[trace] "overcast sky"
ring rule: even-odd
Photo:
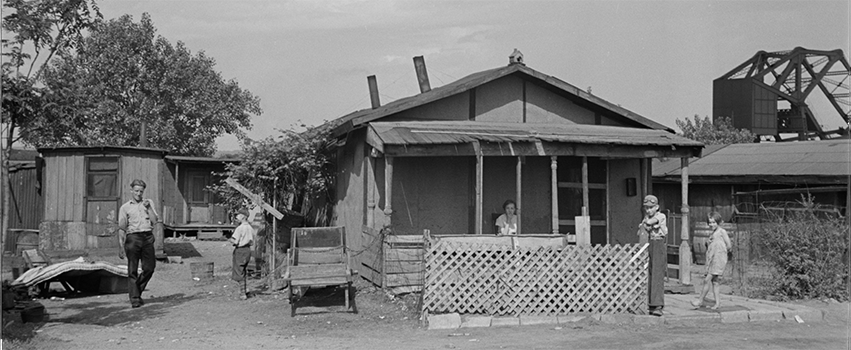
[[[849,1],[362,1],[268,1],[256,0],[199,1],[137,1],[103,0],[98,2],[106,19],[130,13],[138,23],[143,12],[149,13],[159,33],[173,43],[182,41],[194,52],[203,51],[217,60],[216,68],[227,79],[236,79],[241,87],[260,97],[263,114],[254,118],[250,137],[256,139],[279,134],[275,131],[301,123],[316,125],[370,105],[366,76],[377,75],[382,104],[419,93],[412,57],[424,55],[432,88],[444,85],[469,74],[506,65],[510,53],[516,48],[523,52],[527,66],[584,89],[591,87],[593,94],[675,129],[675,120],[711,114],[712,81],[761,51],[789,50],[798,46],[821,50],[841,49],[849,56]],[[240,148],[233,137],[219,139],[219,150],[234,150]],[[838,114],[825,113],[819,120],[828,126],[841,124]]]

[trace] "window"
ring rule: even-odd
[[[87,164],[87,177],[86,194],[88,199],[115,199],[119,197],[118,186],[118,157],[89,157]]]

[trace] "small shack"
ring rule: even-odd
[[[117,215],[119,207],[131,198],[129,186],[133,179],[142,179],[147,185],[144,197],[153,199],[166,231],[190,231],[194,232],[232,230],[234,226],[227,223],[227,213],[222,209],[210,209],[217,207],[217,199],[205,189],[214,179],[214,172],[224,170],[225,159],[168,156],[165,150],[149,148],[112,146],[81,146],[77,147],[59,147],[38,149],[44,160],[43,179],[44,215],[39,227],[39,248],[49,254],[62,252],[69,255],[79,252],[94,252],[102,254],[111,254],[117,251]],[[163,257],[163,230],[154,230],[158,233],[156,248],[158,256]]]
[[[380,106],[375,76],[368,77],[373,108],[357,111],[337,119],[338,148],[334,224],[358,229],[347,230],[347,241],[358,258],[360,274],[379,286],[401,290],[416,289],[422,285],[422,234],[426,229],[433,235],[494,235],[494,220],[502,211],[502,204],[507,198],[517,202],[519,234],[567,234],[572,240],[582,230],[591,245],[638,243],[635,226],[641,219],[642,196],[651,192],[651,158],[688,158],[700,155],[703,144],[675,135],[671,129],[567,83],[526,66],[521,55],[512,55],[507,66],[475,73],[441,87],[430,89],[422,56],[414,59],[422,93]]]

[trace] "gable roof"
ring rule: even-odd
[[[399,99],[374,109],[367,109],[356,111],[335,120],[334,135],[340,135],[362,125],[387,116],[468,91],[484,84],[512,74],[520,74],[546,84],[558,90],[572,95],[601,107],[636,123],[651,129],[664,130],[673,134],[673,130],[665,126],[580,89],[555,77],[544,74],[521,64],[513,64],[507,66],[488,70],[472,74],[448,84],[433,89],[429,91],[408,97]]]
[[[833,139],[829,140],[771,143],[754,143],[708,146],[701,157],[691,158],[688,171],[689,177],[756,176],[851,176],[851,139]],[[652,167],[654,177],[660,178],[680,176],[680,159],[668,159],[666,160],[654,160]]]

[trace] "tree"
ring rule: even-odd
[[[243,137],[243,130],[251,127],[250,118],[252,114],[260,114],[259,98],[240,88],[235,80],[226,81],[214,70],[215,60],[200,52],[194,56],[181,41],[174,45],[157,34],[149,14],[143,14],[140,23],[135,23],[129,15],[97,24],[74,52],[62,52],[44,72],[43,78],[51,108],[20,132],[26,142],[38,146],[91,145],[149,146],[184,155],[209,156],[215,152],[215,139],[226,133]]]
[[[8,212],[10,196],[8,178],[8,161],[12,147],[21,136],[15,133],[19,127],[25,127],[42,113],[46,103],[43,97],[45,89],[37,84],[43,69],[55,54],[74,48],[82,38],[83,32],[101,20],[102,16],[94,0],[5,0],[3,6],[5,15],[2,22],[2,29],[4,33],[2,58],[2,113],[0,113],[1,136],[6,142],[0,141],[0,161],[2,168],[0,175],[2,194],[2,241],[5,245],[8,225]]]
[[[332,193],[334,172],[331,160],[333,156],[335,139],[331,136],[332,123],[326,123],[320,126],[307,128],[303,133],[292,130],[281,130],[280,136],[267,138],[258,141],[246,140],[242,147],[243,155],[241,162],[229,164],[225,176],[232,178],[255,193],[266,194],[267,202],[272,203],[273,196],[290,205],[278,206],[305,214],[312,224],[321,226],[328,223],[330,211],[329,206]],[[213,191],[222,198],[232,208],[243,206],[244,196],[223,184],[213,186]]]
[[[745,129],[737,129],[733,127],[730,118],[726,117],[721,117],[713,121],[708,115],[702,119],[696,114],[693,121],[687,118],[683,121],[678,119],[675,122],[682,132],[684,137],[697,141],[702,142],[707,145],[743,143],[753,143],[756,139],[756,135]]]

